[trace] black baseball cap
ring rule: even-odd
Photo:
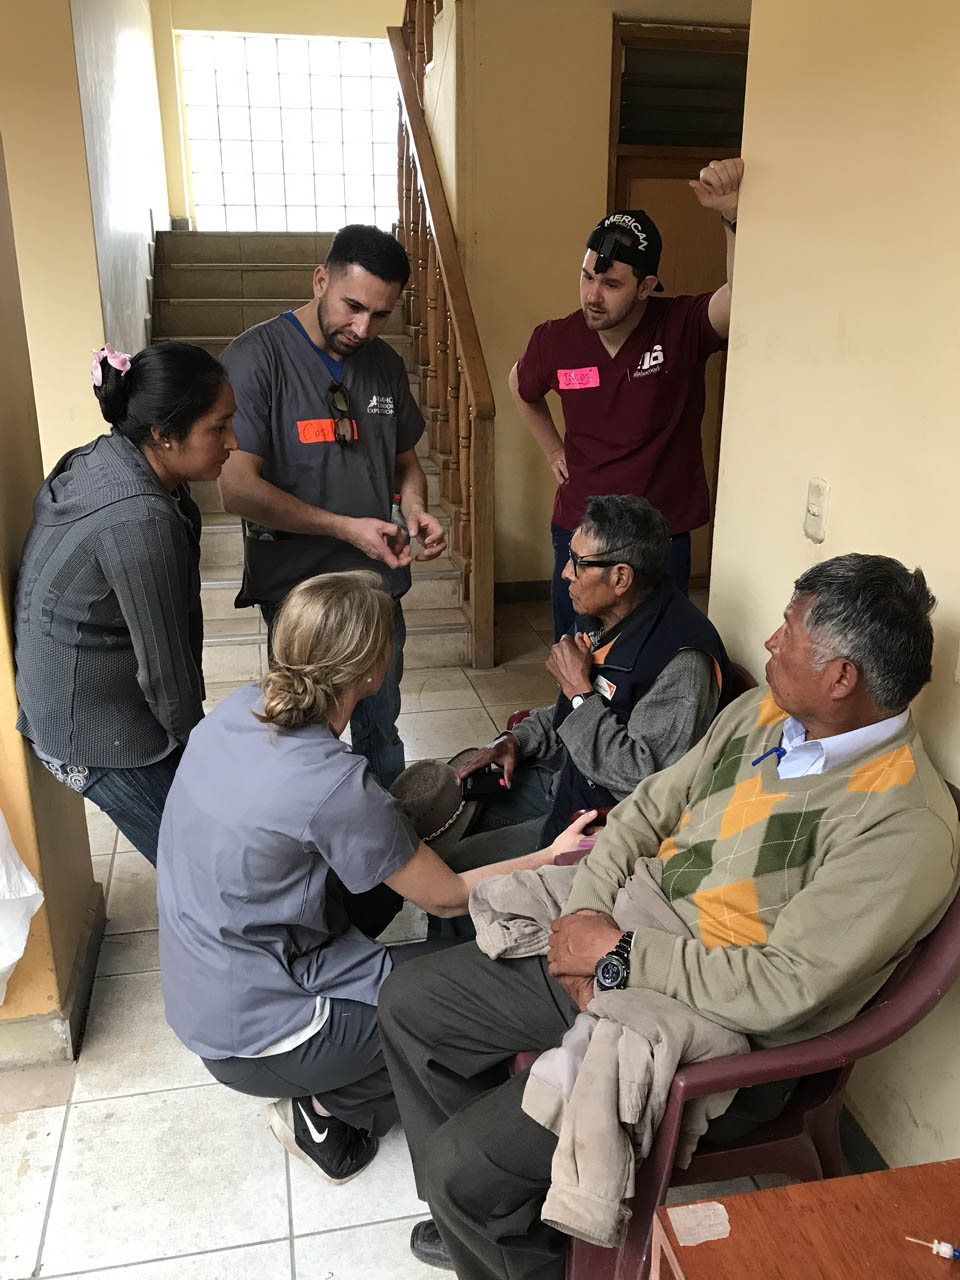
[[[642,210],[623,210],[610,213],[595,226],[587,241],[587,249],[595,251],[598,257],[598,272],[608,269],[610,260],[621,261],[642,271],[644,275],[657,275],[662,251],[662,241],[658,228],[646,212]],[[663,291],[663,285],[658,281],[654,291]],[[624,242],[623,235],[629,236],[629,243]]]

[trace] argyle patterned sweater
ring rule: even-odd
[[[775,754],[758,759],[780,743],[785,715],[766,688],[748,692],[720,714],[701,741],[676,764],[648,778],[613,810],[591,854],[581,863],[564,914],[587,908],[608,913],[639,858],[660,859],[663,892],[694,935],[684,940],[650,928],[636,931],[631,956],[630,985],[651,988],[677,999],[724,1026],[748,1034],[760,1046],[788,1043],[834,1029],[861,1009],[913,945],[934,927],[953,897],[958,883],[958,822],[954,801],[926,754],[913,721],[879,747],[819,775],[780,779]]]

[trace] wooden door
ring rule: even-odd
[[[664,246],[659,274],[666,294],[673,296],[715,291],[725,280],[725,237],[718,215],[701,207],[688,183],[714,157],[687,148],[651,149],[649,154],[620,155],[617,160],[614,204],[617,209],[645,209],[661,231]],[[704,462],[711,498],[711,521],[691,535],[691,585],[706,586],[709,574],[720,438],[725,354],[719,353],[711,357],[706,366],[706,403],[702,426]]]

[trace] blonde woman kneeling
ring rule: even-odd
[[[281,608],[274,635],[274,668],[259,682],[236,690],[193,730],[170,791],[161,824],[158,887],[162,976],[168,1023],[217,1080],[245,1094],[282,1099],[267,1109],[271,1130],[287,1149],[337,1183],[357,1175],[370,1161],[398,1114],[377,1035],[376,1006],[380,987],[396,962],[422,952],[427,943],[387,948],[372,939],[384,926],[383,898],[401,895],[437,917],[463,915],[471,886],[489,875],[542,865],[577,842],[583,819],[542,852],[456,875],[415,835],[392,797],[379,786],[366,760],[339,740],[357,701],[377,690],[390,663],[394,605],[372,573],[360,572],[322,574],[295,587]]]

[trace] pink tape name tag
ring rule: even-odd
[[[571,390],[594,387],[598,387],[600,384],[598,368],[595,366],[576,369],[558,369],[557,373],[559,390]]]

